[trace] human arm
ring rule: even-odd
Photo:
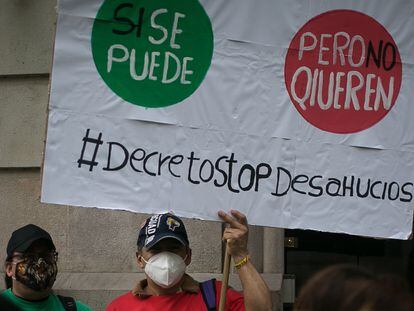
[[[250,260],[237,270],[243,289],[245,308],[248,311],[272,310],[272,305],[270,292],[265,282]],[[233,258],[234,263],[239,263],[245,258],[249,256],[247,247],[248,235],[248,223],[245,215],[240,212],[235,210],[230,210],[231,215],[219,210],[218,216],[230,226],[223,231],[223,240],[227,242],[227,249]]]

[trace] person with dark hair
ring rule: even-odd
[[[60,311],[69,310],[88,311],[92,309],[70,297],[59,296],[52,293],[52,287],[56,279],[58,270],[57,267],[58,254],[52,239],[48,232],[33,224],[29,224],[16,230],[12,234],[7,246],[7,255],[5,263],[5,278],[7,290],[0,294],[0,298],[12,304],[22,311],[32,311],[43,310]]]
[[[324,269],[314,275],[304,286],[300,292],[294,306],[294,311],[324,311],[328,310],[343,311],[377,311],[381,310],[406,311],[414,311],[414,305],[413,298],[409,291],[408,286],[405,281],[395,276],[378,276],[360,267],[349,265],[336,265]]]
[[[184,224],[181,219],[169,213],[154,215],[148,218],[141,228],[138,235],[136,258],[138,266],[144,270],[146,277],[137,284],[132,291],[117,298],[108,305],[106,311],[132,311],[144,310],[149,311],[153,310],[176,311],[216,310],[220,300],[221,282],[213,279],[200,283],[185,273],[186,267],[190,264],[192,255],[186,230]],[[220,211],[219,216],[231,226],[225,229],[222,239],[227,241],[228,250],[235,262],[235,267],[241,281],[243,289],[243,294],[228,288],[226,295],[226,306],[225,310],[230,311],[248,310],[253,311],[270,311],[272,307],[270,293],[266,284],[249,259],[247,247],[248,227],[246,217],[240,212],[232,210],[230,215]]]

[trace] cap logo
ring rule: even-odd
[[[166,222],[169,227],[170,230],[175,231],[176,228],[179,227],[180,227],[180,223],[178,221],[171,217],[168,217]]]

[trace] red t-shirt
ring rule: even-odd
[[[201,292],[196,293],[182,292],[170,295],[156,296],[150,296],[146,298],[140,298],[134,295],[130,292],[119,297],[114,300],[107,306],[106,311],[171,311],[207,311]],[[236,291],[228,289],[227,294],[225,311],[245,311],[244,303],[244,299],[242,295]],[[220,297],[221,282],[216,280],[216,304],[218,309]]]

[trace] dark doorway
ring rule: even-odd
[[[285,274],[294,276],[295,282],[295,291],[297,295],[306,280],[319,270],[327,266],[335,264],[344,263],[353,264],[364,267],[378,274],[396,274],[407,279],[407,281],[411,281],[413,271],[412,264],[414,264],[412,252],[413,244],[412,240],[407,241],[384,239],[377,239],[360,237],[343,234],[324,233],[310,230],[285,230]]]

